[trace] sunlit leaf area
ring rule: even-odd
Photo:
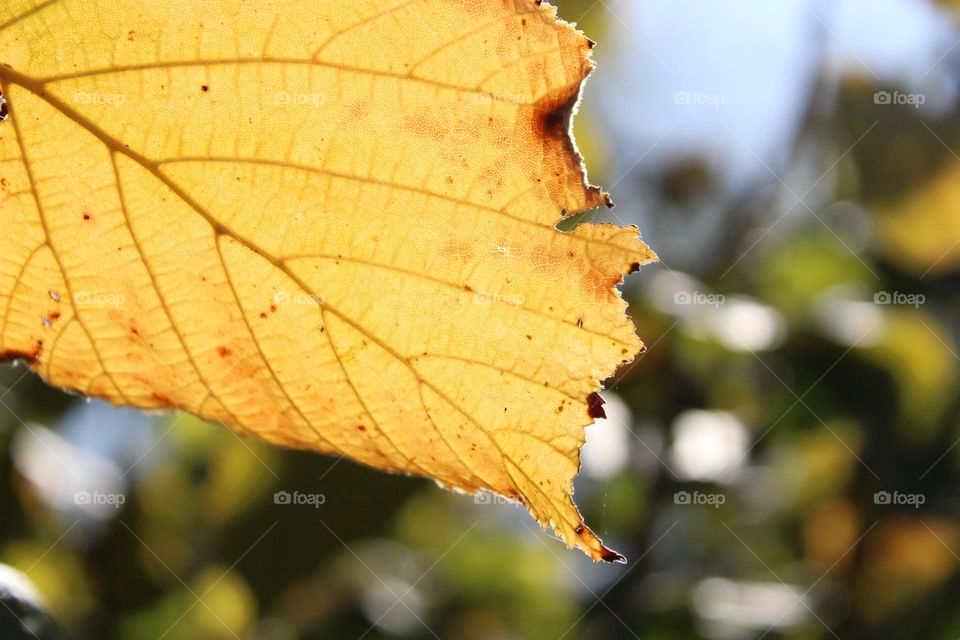
[[[609,191],[617,207],[586,212],[582,220],[637,226],[661,260],[628,277],[621,288],[646,351],[606,381],[604,417],[589,427],[574,495],[587,523],[627,564],[595,563],[544,532],[524,507],[487,492],[460,496],[428,480],[382,473],[343,459],[280,448],[182,413],[144,413],[66,394],[49,387],[23,364],[0,367],[0,630],[0,637],[138,640],[564,640],[955,639],[960,637],[960,29],[960,3],[943,0],[777,0],[558,0],[559,14],[590,36],[597,69],[587,83],[573,129],[592,182]],[[392,291],[370,289],[363,296],[390,300]]]

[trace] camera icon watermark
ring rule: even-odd
[[[126,501],[126,496],[122,493],[104,493],[97,491],[92,492],[88,491],[79,491],[74,493],[73,500],[74,504],[80,506],[108,506],[118,510]]]
[[[882,90],[878,91],[874,94],[874,103],[877,105],[887,105],[910,106],[917,108],[926,103],[926,96],[921,93],[906,93],[898,91],[891,92]]]
[[[289,491],[279,491],[274,494],[273,500],[275,505],[292,506],[308,506],[316,509],[326,503],[325,494],[317,493],[303,493],[299,491],[287,492]]]
[[[925,304],[926,296],[922,294],[880,291],[875,293],[874,298],[874,303],[878,305],[897,305],[912,306],[916,309]]]
[[[898,491],[891,492],[883,491],[879,491],[874,494],[874,504],[882,506],[909,506],[918,509],[926,502],[926,498],[925,494],[919,493],[902,493]]]
[[[722,493],[708,493],[697,491],[690,492],[686,491],[679,491],[674,494],[674,504],[684,506],[697,506],[704,505],[718,508],[726,502],[726,496]]]

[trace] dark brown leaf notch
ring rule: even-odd
[[[605,403],[604,399],[596,392],[592,392],[587,398],[588,410],[588,414],[591,419],[605,419],[606,417],[603,407]]]

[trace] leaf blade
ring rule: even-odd
[[[596,559],[617,559],[585,525],[571,499],[588,399],[616,369],[642,349],[616,287],[623,275],[654,259],[633,228],[583,224],[569,234],[553,228],[562,212],[577,212],[609,201],[586,177],[568,129],[583,82],[592,69],[587,39],[536,1],[465,3],[443,0],[363,5],[351,2],[307,3],[284,14],[276,3],[177,4],[186,15],[172,15],[173,4],[87,1],[81,14],[70,0],[60,0],[0,25],[0,83],[12,111],[0,143],[13,159],[0,172],[11,189],[2,206],[28,240],[2,239],[2,307],[8,310],[0,336],[0,354],[25,355],[50,384],[142,408],[181,408],[282,445],[340,454],[376,468],[423,475],[461,491],[490,490],[523,502],[537,519]]]

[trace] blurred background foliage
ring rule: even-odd
[[[625,566],[596,566],[540,532],[521,508],[489,498],[449,495],[425,481],[385,475],[320,456],[274,449],[186,416],[149,416],[74,399],[47,388],[22,367],[0,369],[0,564],[0,583],[24,582],[21,606],[39,599],[72,638],[168,640],[421,638],[482,639],[960,638],[960,404],[957,336],[960,296],[960,2],[924,0],[714,0],[561,0],[559,10],[601,44],[575,130],[593,180],[609,188],[619,207],[587,216],[638,225],[663,262],[645,269],[624,286],[647,353],[609,382],[607,419],[590,428],[576,497],[592,527],[631,561]]]

